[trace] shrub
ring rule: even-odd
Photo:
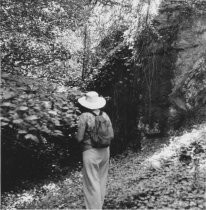
[[[58,170],[60,166],[59,163],[64,164],[65,158],[68,159],[74,151],[72,151],[76,146],[74,143],[74,134],[76,130],[76,121],[79,110],[75,103],[76,99],[81,93],[80,91],[73,89],[68,89],[67,92],[59,93],[58,94],[56,85],[40,80],[35,80],[31,78],[25,78],[17,76],[6,75],[2,75],[2,83],[3,85],[1,97],[2,97],[1,112],[2,140],[2,165],[3,179],[10,180],[22,177],[27,177],[41,175],[45,172]]]

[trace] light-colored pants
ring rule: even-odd
[[[110,152],[109,147],[105,148],[94,148],[87,150],[83,152],[83,189],[84,193],[85,203],[87,209],[102,209],[106,191],[106,184],[108,172]]]

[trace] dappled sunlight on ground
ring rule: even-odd
[[[152,163],[158,164],[156,163],[163,164],[164,162],[164,160],[166,160],[177,154],[181,147],[187,147],[194,142],[201,141],[206,141],[206,124],[204,124],[200,126],[196,130],[195,127],[192,131],[184,133],[183,135],[175,137],[171,137],[170,140],[170,144],[165,146],[159,153],[159,151],[154,154],[150,157],[145,160],[145,164],[150,164],[148,163],[154,164]]]
[[[105,208],[115,209],[128,208],[151,208],[153,204],[157,208],[170,208],[168,207],[180,208],[193,206],[194,208],[203,209],[203,192],[201,187],[196,187],[203,183],[201,178],[195,182],[195,186],[192,180],[197,176],[195,169],[192,164],[185,165],[179,162],[178,158],[180,153],[181,148],[188,148],[193,142],[201,142],[203,150],[206,150],[206,124],[202,124],[191,131],[186,132],[180,136],[172,137],[161,141],[160,139],[150,140],[146,143],[147,146],[138,154],[130,150],[125,151],[124,153],[111,159],[108,181],[108,193],[105,202]],[[57,209],[71,208],[84,208],[82,188],[82,175],[80,169],[73,172],[62,180],[55,183],[54,182],[48,183],[36,188],[18,193],[8,193],[3,195],[2,200],[2,209],[32,209],[37,208],[44,209],[59,208]],[[199,165],[198,170],[205,172],[206,158],[203,152],[203,156],[199,156]],[[183,194],[192,198],[196,198],[191,204]],[[179,199],[174,192],[181,194],[183,200]],[[189,190],[183,192],[181,187]],[[160,192],[163,193],[160,197]],[[187,172],[188,169],[191,173]],[[184,181],[186,179],[188,183]]]

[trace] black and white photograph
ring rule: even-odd
[[[81,209],[96,210],[102,209],[173,210],[206,210],[206,0],[1,0],[0,15],[0,73],[1,89],[0,93],[1,149],[1,178],[0,187],[1,200],[0,209],[5,210],[31,210],[36,209],[59,210]]]

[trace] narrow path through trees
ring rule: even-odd
[[[206,200],[205,195],[206,183],[204,178],[206,174],[206,123],[188,132],[186,132],[180,136],[160,139],[150,139],[145,140],[143,148],[141,152],[137,154],[131,150],[128,150],[116,157],[111,159],[108,181],[108,192],[104,207],[106,209],[186,209],[204,209]],[[84,208],[82,189],[82,181],[81,170],[79,169],[63,180],[56,183],[52,183],[42,186],[39,190],[35,189],[21,193],[16,195],[12,194],[5,195],[3,199],[3,209],[12,209],[16,208],[27,209],[31,209],[38,208],[43,209],[48,208],[68,209]]]

